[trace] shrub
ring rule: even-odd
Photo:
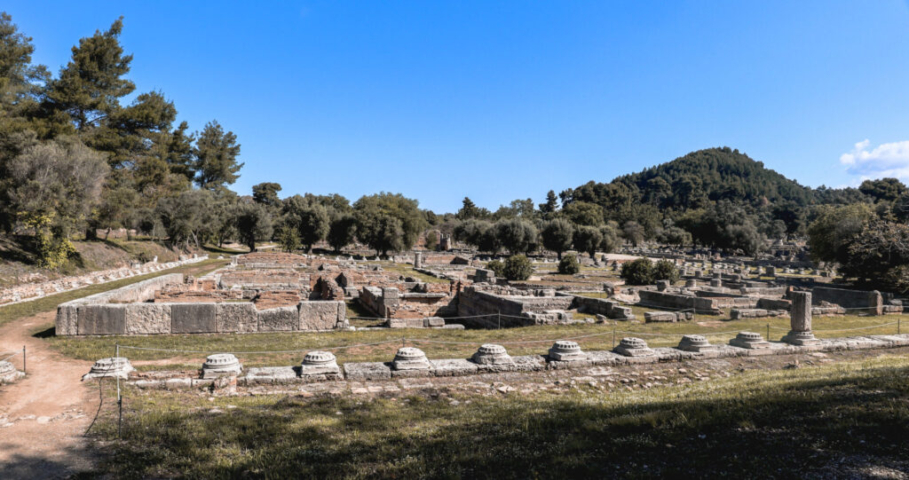
[[[527,280],[531,276],[533,269],[531,262],[525,255],[521,254],[517,255],[514,255],[505,260],[503,272],[506,279],[520,281]]]
[[[580,272],[580,265],[576,255],[572,254],[566,254],[561,260],[558,265],[558,271],[560,274],[573,275]]]
[[[497,277],[504,277],[505,265],[502,261],[498,260],[493,260],[487,263],[486,268],[494,272]]]
[[[679,278],[679,271],[673,262],[664,259],[657,262],[653,270],[653,274],[654,280],[667,280],[674,284]]]
[[[625,263],[622,268],[620,276],[624,279],[626,284],[631,285],[647,285],[655,282],[654,273],[654,267],[652,261],[646,258],[640,258],[632,262]]]

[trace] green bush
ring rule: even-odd
[[[655,272],[653,262],[646,258],[640,258],[632,262],[625,263],[622,267],[620,276],[624,279],[626,284],[631,285],[647,285],[655,282]]]
[[[560,261],[558,265],[558,270],[559,274],[572,275],[576,274],[580,272],[580,265],[576,255],[574,254],[566,254]]]
[[[531,276],[533,269],[531,262],[525,255],[521,254],[517,255],[514,255],[505,260],[503,272],[506,279],[520,281],[527,280]]]
[[[505,265],[502,261],[498,260],[493,260],[487,263],[486,268],[494,272],[497,277],[504,277]]]
[[[679,280],[679,272],[675,264],[669,260],[663,259],[657,262],[653,270],[653,274],[654,280],[667,280],[673,283]]]

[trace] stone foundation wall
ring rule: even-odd
[[[267,331],[317,331],[347,328],[346,307],[343,301],[301,302],[294,306],[260,309],[250,302],[162,303],[148,303],[158,289],[170,284],[183,283],[183,274],[172,274],[148,280],[120,289],[91,296],[62,304],[58,307],[56,319],[56,335],[62,336],[81,335],[138,335],[184,333],[249,333]]]
[[[854,313],[863,313],[877,315],[883,315],[883,299],[881,293],[877,291],[864,291],[832,288],[826,287],[816,287],[812,289],[812,305],[821,305],[825,302],[838,305],[846,309],[861,309]]]
[[[696,313],[707,314],[718,314],[720,311],[714,298],[701,298],[690,295],[675,294],[645,290],[638,292],[641,305],[647,307],[665,308],[672,310],[681,310],[694,309]]]

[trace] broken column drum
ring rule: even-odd
[[[126,379],[129,373],[135,370],[132,366],[127,358],[123,357],[108,357],[95,362],[89,373],[83,376],[83,380],[94,378],[117,377],[122,379]]]
[[[550,360],[561,361],[571,361],[586,360],[586,355],[575,341],[560,340],[555,342],[549,350],[549,356]]]
[[[492,365],[513,364],[514,362],[503,346],[495,344],[483,344],[472,357],[471,360],[475,363],[483,365]]]
[[[228,353],[208,355],[203,365],[202,370],[202,378],[205,379],[217,378],[223,376],[228,376],[239,375],[242,370],[242,366],[235,355]]]
[[[418,348],[412,347],[402,347],[397,352],[392,363],[393,370],[417,370],[430,369],[431,366],[424,352]]]
[[[684,335],[681,340],[678,347],[680,350],[694,352],[698,352],[715,349],[716,347],[710,344],[705,336],[699,335]]]
[[[741,332],[733,339],[729,341],[730,345],[742,348],[751,349],[769,348],[770,346],[769,342],[765,341],[759,333],[751,332]]]
[[[789,293],[792,299],[790,313],[791,331],[781,340],[794,345],[807,345],[819,343],[812,332],[812,315],[811,311],[812,303],[812,294],[809,292],[798,292],[794,291]]]
[[[647,356],[655,354],[648,346],[646,342],[640,338],[630,337],[625,337],[620,341],[619,345],[615,348],[615,352],[625,356],[635,357],[640,356]]]
[[[324,351],[312,351],[305,355],[301,365],[301,374],[305,375],[330,374],[337,374],[340,372],[336,357],[333,353]]]

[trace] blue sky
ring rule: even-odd
[[[59,72],[79,38],[107,28],[120,14],[126,18],[121,43],[134,57],[130,77],[141,91],[160,90],[178,106],[179,118],[199,130],[212,118],[238,135],[246,165],[233,189],[248,195],[253,184],[275,180],[283,185],[282,197],[296,193],[339,193],[351,199],[382,190],[402,193],[439,212],[456,210],[465,195],[491,210],[520,197],[541,202],[550,188],[555,191],[640,170],[702,148],[730,145],[805,185],[854,186],[863,178],[893,175],[909,180],[909,9],[903,1],[607,2],[472,2],[272,2],[262,5],[235,2],[48,2],[7,0],[2,7],[36,44],[35,61]]]

